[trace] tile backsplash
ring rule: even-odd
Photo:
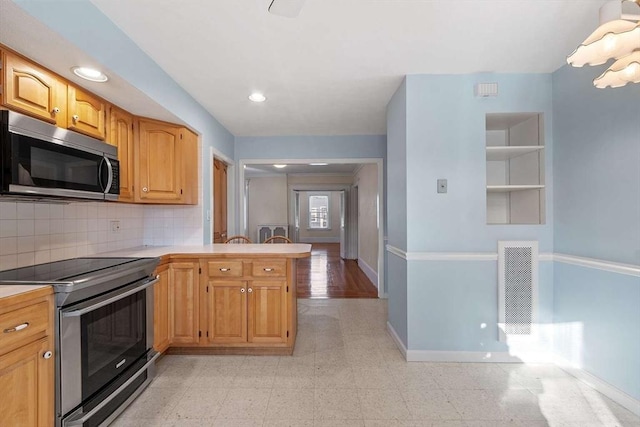
[[[65,204],[51,204],[27,202],[10,202],[0,201],[0,270],[8,269],[128,248],[144,245],[197,245],[203,243],[202,211],[201,206],[150,206],[116,203],[92,202],[81,202]]]
[[[0,270],[42,263],[142,245],[144,229],[144,207],[135,205],[89,202],[62,204],[50,204],[26,202],[0,202]]]
[[[203,241],[203,215],[201,206],[144,206],[144,228],[143,243],[146,245],[161,246],[168,245],[202,245]]]

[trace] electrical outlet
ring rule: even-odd
[[[118,233],[120,230],[120,221],[118,220],[112,220],[114,221],[110,221],[111,229],[112,232],[114,233]]]

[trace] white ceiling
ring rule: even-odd
[[[598,9],[605,0],[307,0],[299,17],[292,20],[267,13],[270,0],[90,0],[230,131],[236,136],[385,134],[386,130],[385,106],[406,74],[434,74],[492,72],[552,72],[564,64],[565,58],[598,24]],[[90,64],[96,61],[8,0],[0,0],[0,41],[69,79],[77,82],[112,102],[137,114],[177,122],[177,118],[109,70],[111,81],[105,86],[77,80],[69,71],[71,64]],[[246,97],[253,90],[263,91],[269,100],[262,104],[251,103]]]
[[[292,20],[267,13],[271,0],[90,0],[235,135],[384,134],[386,130],[385,108],[405,74],[438,74],[488,72],[522,73],[544,73],[554,71],[565,63],[565,57],[598,25],[598,9],[605,0],[431,0],[307,0],[299,17]],[[263,91],[269,100],[262,104],[254,104],[246,99],[253,90]]]
[[[314,166],[307,164],[289,164],[284,168],[279,169],[274,167],[273,164],[247,164],[244,170],[245,177],[258,177],[262,176],[302,174],[307,175],[352,175],[361,164],[338,164],[318,165]]]
[[[80,86],[86,88],[109,101],[135,114],[181,124],[180,119],[123,79],[97,62],[90,56],[9,0],[0,0],[0,42]],[[71,66],[80,64],[100,68],[110,77],[109,84],[94,83],[81,79],[71,72]]]

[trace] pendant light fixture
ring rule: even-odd
[[[587,65],[602,65],[611,59],[617,60],[603,74],[594,80],[594,86],[600,88],[624,86],[628,83],[640,83],[640,8],[640,0],[615,0],[607,3],[600,9],[600,20],[601,24],[572,54],[567,57],[567,61],[571,66],[580,67]],[[623,14],[623,7],[634,3],[639,14]]]

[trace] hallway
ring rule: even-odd
[[[297,275],[297,298],[377,298],[378,292],[376,287],[359,267],[356,260],[343,260],[340,256],[340,247],[338,243],[316,243],[312,244],[311,258],[299,259]]]

